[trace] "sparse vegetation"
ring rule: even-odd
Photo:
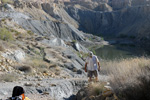
[[[34,35],[35,34],[31,31],[29,30],[26,32],[30,35]]]
[[[76,43],[77,41],[76,40],[72,40],[72,43]]]
[[[92,49],[93,54],[96,55],[96,53],[95,49]]]
[[[2,22],[5,22],[6,20],[6,18],[1,19]]]
[[[89,50],[93,52],[94,55],[96,55],[96,51],[95,51],[97,47],[98,49],[98,46],[92,46],[88,48]]]
[[[101,40],[104,40],[104,37],[101,36]]]
[[[15,81],[19,78],[18,77],[15,73],[10,73],[8,74],[4,74],[0,75],[0,81],[11,82]]]
[[[14,35],[17,36],[21,34],[21,32],[16,31],[18,30],[11,29],[10,31],[16,34]]]
[[[125,98],[125,100],[149,100],[149,98],[146,94],[150,92],[150,86],[147,84],[150,84],[150,59],[143,57],[139,58],[134,58],[126,59],[119,61],[104,61],[101,63],[103,67],[104,66],[101,72],[102,73],[104,73],[110,76],[111,85],[115,91],[118,97],[121,99]]]
[[[44,61],[42,60],[44,59],[38,58],[32,58],[32,62],[28,62],[35,68],[48,68],[49,67],[49,63],[48,63]]]
[[[89,40],[92,41],[92,38],[90,36]]]
[[[1,44],[0,47],[0,51],[4,51],[5,50]]]
[[[0,39],[6,41],[10,41],[14,40],[13,36],[10,31],[6,28],[0,28]]]
[[[88,53],[85,53],[81,51],[82,52],[77,52],[77,55],[81,58],[86,59],[88,55]]]
[[[103,86],[105,86],[104,82],[102,83],[96,83],[92,84],[87,88],[89,88],[88,91],[89,89],[88,94],[90,96],[96,96],[102,94],[105,90],[106,92],[106,88]]]
[[[29,65],[33,67],[33,70],[34,68],[37,72],[41,72],[44,73],[48,71],[49,69],[50,64],[44,61],[43,60],[42,58],[38,57],[32,57],[34,58],[30,58],[28,64]]]
[[[11,0],[1,0],[2,3],[7,3],[12,4],[14,2]]]

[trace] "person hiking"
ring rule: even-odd
[[[6,100],[31,100],[29,98],[25,96],[25,92],[23,88],[20,86],[15,86],[13,89],[12,97],[11,97],[8,99]]]
[[[95,76],[95,80],[97,83],[98,79],[98,71],[100,71],[100,63],[96,55],[92,55],[94,54],[91,52],[89,53],[89,57],[87,57],[85,64],[85,72],[89,73],[88,74],[89,79],[88,80],[89,82],[92,81],[92,76],[94,75]]]

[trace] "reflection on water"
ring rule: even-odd
[[[137,57],[135,56],[143,55],[142,52],[135,47],[133,46],[116,46],[110,45],[106,45],[102,47],[95,50],[96,51],[96,55],[100,57],[102,59],[108,60],[112,60],[126,58]]]

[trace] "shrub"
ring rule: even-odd
[[[36,68],[48,68],[49,67],[49,63],[48,63],[42,60],[44,59],[41,58],[31,58],[33,59],[29,59],[32,61],[28,63],[32,64],[30,65]]]
[[[31,67],[27,66],[20,66],[22,67],[18,67],[18,71],[19,70],[26,73],[31,73],[32,71]]]
[[[1,0],[2,3],[7,3],[12,4],[14,2],[11,0]]]
[[[72,43],[76,43],[77,41],[76,40],[72,40]]]
[[[101,94],[107,89],[103,86],[105,86],[105,83],[99,82],[101,83],[94,83],[89,85],[88,90],[89,90],[88,93],[89,96],[96,96]]]
[[[13,36],[9,30],[5,28],[0,28],[0,39],[6,41],[12,41],[14,39]]]
[[[90,36],[89,40],[92,41],[92,38]]]
[[[95,49],[92,49],[93,54],[96,55],[96,53]]]
[[[21,34],[21,32],[16,31],[18,30],[10,29],[11,32],[15,33],[15,36],[17,36]]]
[[[26,32],[30,35],[34,35],[35,34],[31,31],[29,30]]]
[[[104,37],[101,37],[101,40],[104,40]]]
[[[88,57],[88,53],[85,53],[81,51],[79,52],[77,52],[77,54],[80,58],[85,59]]]
[[[125,59],[118,61],[110,61],[102,62],[101,65],[104,66],[105,66],[102,70],[101,72],[105,72],[106,73],[110,76],[110,80],[112,88],[113,88],[117,95],[120,99],[121,100],[124,98],[126,99],[124,100],[149,100],[150,98],[148,95],[150,92],[150,85],[149,87],[150,81],[150,59],[143,57],[139,58],[135,58]]]
[[[21,34],[21,32],[16,31],[15,34],[17,36]]]
[[[4,18],[0,20],[3,22],[5,22],[6,18]]]
[[[0,51],[4,51],[5,50],[1,44],[0,47]]]

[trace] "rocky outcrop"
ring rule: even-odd
[[[106,86],[97,85],[102,83],[92,83],[94,84],[89,84],[89,85],[83,88],[77,93],[76,97],[77,98],[73,100],[119,100],[111,88],[112,87]]]
[[[37,35],[42,35],[49,36],[53,35],[67,41],[70,41],[74,39],[77,40],[83,40],[82,34],[82,32],[80,36],[79,33],[76,32],[76,30],[72,30],[68,25],[63,23],[50,21],[46,21],[30,20],[18,19],[18,21],[17,19],[18,23],[26,29],[28,30],[32,30],[33,32],[39,34]]]
[[[8,98],[5,96],[11,96],[12,92],[13,86],[18,85],[24,87],[25,91],[26,91],[26,95],[30,98],[36,95],[38,96],[41,95],[42,99],[40,97],[39,100],[41,100],[45,97],[47,97],[47,99],[54,100],[54,99],[57,100],[63,100],[68,98],[73,94],[77,92],[82,87],[84,87],[87,81],[86,80],[82,80],[68,79],[70,80],[65,79],[61,80],[62,79],[46,79],[42,81],[32,81],[31,79],[27,81],[23,81],[21,84],[18,82],[12,83],[8,82],[10,83],[1,83],[1,88],[0,93],[1,98]],[[35,98],[34,100],[36,100]]]
[[[15,64],[15,61],[9,59],[3,58],[5,57],[0,56],[0,71],[5,72],[9,72],[14,71],[14,68],[11,66]]]
[[[11,50],[13,51],[10,50],[8,51],[7,51],[1,54],[2,56],[8,59],[13,60],[19,62],[23,62],[25,59],[25,52],[22,50]]]

